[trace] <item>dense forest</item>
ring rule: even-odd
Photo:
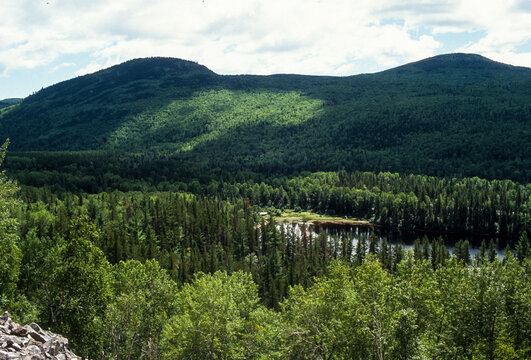
[[[531,184],[524,185],[508,180],[488,180],[477,178],[440,178],[421,175],[407,175],[395,173],[348,172],[344,171],[334,172],[300,173],[296,176],[278,176],[249,172],[232,173],[227,171],[218,174],[208,173],[195,177],[190,171],[180,171],[178,165],[168,160],[153,160],[99,151],[85,152],[45,152],[11,153],[6,161],[10,176],[16,179],[28,189],[46,188],[55,193],[72,193],[76,194],[110,192],[117,190],[124,192],[134,191],[147,192],[163,191],[186,192],[203,196],[212,196],[236,202],[241,199],[248,199],[253,205],[280,210],[287,209],[311,210],[322,213],[366,219],[375,224],[391,228],[414,229],[447,232],[485,234],[517,238],[522,231],[531,232],[531,227],[522,220],[529,217],[531,212]]]
[[[475,55],[454,54],[436,57],[380,73],[342,78],[289,75],[263,76],[220,76],[193,62],[159,58],[135,60],[46,88],[23,100],[13,99],[0,105],[0,138],[12,137],[0,149],[0,284],[0,310],[8,310],[18,323],[35,322],[67,337],[74,352],[89,359],[531,359],[531,207],[530,160],[531,70],[504,65]],[[308,224],[280,223],[274,217],[284,212],[309,212],[365,221],[382,229],[415,230],[419,235],[410,250],[373,232],[361,237],[344,230],[332,235],[309,231]],[[472,255],[466,236],[483,235],[479,250]],[[463,238],[450,248],[442,236],[450,233]],[[507,245],[502,254],[495,239],[503,239]]]
[[[7,107],[18,104],[19,103],[23,100],[22,99],[14,98],[8,98],[10,99],[6,99],[0,100],[0,110]]]
[[[259,183],[245,182],[174,183],[169,190],[131,191],[71,192],[61,188],[23,186],[21,190],[3,174],[0,184],[1,238],[0,298],[2,306],[23,321],[35,321],[68,337],[77,354],[104,359],[140,358],[151,359],[271,359],[414,359],[527,359],[531,354],[530,249],[528,231],[531,224],[529,188],[512,182],[475,179],[442,179],[410,175],[338,172],[310,174],[294,178],[271,178]],[[472,204],[463,212],[464,220],[455,229],[474,230],[494,220],[498,227],[483,230],[509,234],[520,233],[514,248],[498,259],[493,242],[483,243],[478,254],[472,258],[466,241],[456,244],[451,255],[442,240],[419,239],[411,251],[372,236],[354,241],[352,234],[344,233],[330,241],[324,236],[297,232],[294,226],[278,227],[272,218],[258,214],[264,208],[305,206],[320,211],[368,214],[386,219],[409,219],[410,224],[445,224],[464,204]],[[423,201],[410,204],[418,196]],[[482,216],[494,216],[486,222]]]
[[[252,76],[221,76],[194,62],[168,58],[138,59],[46,88],[26,98],[19,104],[0,110],[0,138],[11,138],[11,151],[32,150],[111,150],[156,159],[173,160],[175,171],[191,171],[195,177],[206,173],[248,171],[286,175],[302,171],[387,171],[438,176],[479,177],[490,179],[509,179],[527,183],[530,177],[531,129],[531,70],[502,64],[470,53],[439,56],[379,73],[344,77],[325,77],[294,75]]]

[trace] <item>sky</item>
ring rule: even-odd
[[[166,56],[195,61],[220,74],[264,74],[287,73],[342,76],[376,72],[439,54],[458,52],[477,53],[497,61],[515,65],[531,67],[531,0],[427,0],[423,1],[401,0],[161,0],[0,0],[0,98],[25,97],[42,88],[67,79],[97,71],[133,58]]]

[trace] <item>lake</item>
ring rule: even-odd
[[[482,240],[486,242],[487,248],[492,238],[494,240],[498,257],[503,258],[507,244],[513,247],[514,243],[505,238],[463,234],[455,234],[405,230],[390,229],[374,226],[368,226],[337,224],[304,224],[299,222],[289,223],[285,223],[277,224],[284,227],[286,234],[291,227],[297,236],[301,236],[304,228],[307,235],[317,236],[324,231],[329,241],[334,241],[341,238],[352,239],[354,248],[360,238],[368,239],[370,234],[374,232],[379,239],[379,244],[384,236],[392,245],[399,244],[405,249],[412,249],[417,238],[422,239],[425,235],[432,242],[442,236],[445,245],[451,254],[456,242],[460,240],[469,240],[470,254],[472,258],[478,253]]]

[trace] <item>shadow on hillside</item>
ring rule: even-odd
[[[146,153],[163,158],[170,156],[205,171],[220,169],[250,170],[268,173],[345,169],[378,171],[384,170],[435,175],[481,176],[488,178],[509,178],[525,182],[531,177],[530,142],[531,93],[525,85],[531,83],[531,72],[519,69],[516,73],[509,68],[494,72],[465,69],[429,69],[400,67],[383,73],[342,78],[292,75],[254,76],[220,76],[204,70],[193,73],[160,74],[156,72],[106,78],[87,76],[50,87],[25,100],[23,104],[3,118],[0,136],[12,138],[11,150],[75,150],[112,148],[113,134],[124,129],[120,150]],[[296,92],[303,99],[322,104],[317,115],[307,116],[303,122],[286,124],[264,121],[241,121],[220,129],[214,136],[204,136],[218,130],[211,127],[217,122],[215,111],[207,117],[182,118],[195,126],[181,125],[177,129],[172,122],[150,125],[150,114],[164,113],[175,100],[191,101],[200,93],[224,90],[242,94],[269,93],[273,96]],[[186,143],[193,139],[202,139],[175,156],[175,142]],[[194,115],[200,112],[201,104],[197,103],[191,111]],[[134,119],[143,119],[134,126],[128,123]],[[260,112],[260,107],[252,107],[252,111]]]

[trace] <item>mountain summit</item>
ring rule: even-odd
[[[95,75],[104,76],[129,76],[132,74],[136,74],[138,78],[143,78],[157,76],[163,76],[167,74],[188,74],[192,73],[197,74],[213,74],[213,72],[206,67],[195,62],[176,58],[160,57],[153,57],[149,58],[141,58],[130,60],[125,62],[97,72]]]
[[[462,71],[498,71],[503,70],[516,71],[529,71],[529,68],[519,67],[497,62],[477,54],[453,53],[451,54],[445,54],[432,57],[404,65],[388,70],[388,72],[395,72],[402,73],[410,71],[415,72],[423,71],[421,72]]]
[[[191,168],[208,169],[275,171],[309,171],[346,169],[387,170],[443,175],[475,175],[491,178],[502,177],[525,181],[531,176],[531,121],[531,69],[501,64],[475,54],[448,54],[430,58],[378,73],[343,77],[291,75],[258,76],[244,75],[219,75],[194,62],[169,58],[135,59],[116,66],[54,85],[0,111],[0,138],[11,138],[11,150],[110,150],[175,159]]]

